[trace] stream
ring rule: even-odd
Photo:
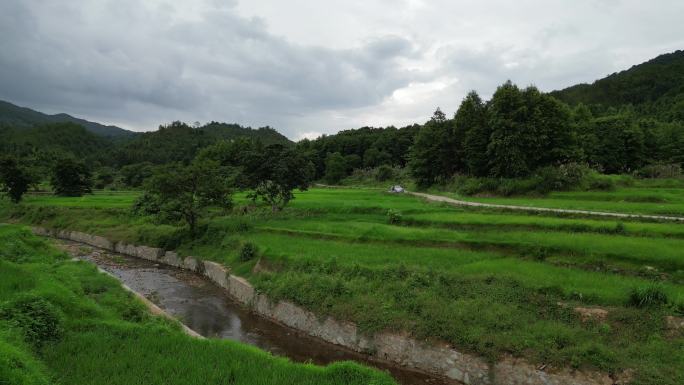
[[[279,356],[284,356],[296,362],[311,362],[322,365],[341,360],[351,360],[389,372],[401,385],[445,385],[454,383],[444,379],[380,361],[371,359],[367,356],[308,336],[303,333],[276,323],[252,313],[230,298],[223,290],[201,276],[194,273],[145,260],[114,253],[69,241],[58,241],[58,246],[73,256],[93,263],[111,274],[204,337],[229,339],[255,346]]]

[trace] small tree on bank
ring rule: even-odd
[[[313,165],[303,156],[295,150],[278,145],[267,146],[262,158],[261,166],[256,175],[247,178],[254,182],[253,191],[249,194],[252,199],[260,198],[271,206],[273,212],[282,210],[294,197],[293,190],[298,189],[303,192],[308,188],[313,172]]]
[[[146,183],[144,195],[135,203],[134,210],[148,214],[155,214],[164,220],[183,220],[188,226],[192,234],[196,234],[198,223],[209,207],[217,207],[227,209],[232,206],[232,201],[229,177],[224,174],[218,163],[207,160],[193,162],[189,167],[176,164],[162,168]]]
[[[9,158],[0,159],[0,190],[8,196],[12,202],[17,203],[21,201],[23,195],[28,189],[31,183],[31,179],[27,171],[20,167],[16,159],[7,157]]]
[[[77,197],[92,192],[92,186],[91,173],[84,163],[70,158],[64,158],[56,161],[52,169],[52,173],[50,182],[56,195]]]

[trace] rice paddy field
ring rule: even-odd
[[[590,191],[554,192],[544,197],[513,197],[509,198],[491,197],[463,197],[453,193],[448,195],[455,198],[471,201],[486,203],[565,209],[571,209],[642,214],[684,216],[684,187],[672,182],[659,186],[652,183],[626,187],[620,187],[613,191]]]
[[[447,341],[460,350],[495,360],[511,355],[542,365],[597,370],[616,374],[630,371],[633,384],[684,384],[684,332],[667,327],[666,316],[684,317],[684,223],[631,219],[621,221],[598,217],[457,207],[427,202],[413,196],[387,193],[377,189],[349,188],[334,189],[318,188],[299,193],[284,211],[273,214],[267,207],[254,206],[241,195],[235,196],[236,210],[231,214],[211,213],[203,224],[201,237],[191,239],[180,226],[156,223],[154,218],[132,216],[129,208],[138,193],[99,193],[81,198],[29,196],[21,206],[0,205],[0,216],[5,221],[84,231],[134,243],[163,247],[225,264],[273,297],[291,300],[318,313],[357,323],[367,334],[385,330],[406,331],[421,339]],[[620,188],[613,192],[586,192],[556,193],[544,198],[471,198],[483,202],[592,210],[684,216],[684,187],[641,186]],[[600,308],[608,311],[606,318],[584,319],[575,308]],[[241,253],[247,243],[256,246],[256,255]]]
[[[0,385],[37,385],[60,384],[80,385],[183,384],[269,384],[391,385],[395,383],[388,375],[348,362],[337,363],[324,367],[307,364],[295,364],[284,358],[275,357],[258,349],[227,340],[198,340],[185,335],[178,325],[159,317],[155,317],[114,279],[97,271],[90,263],[72,261],[70,256],[56,250],[45,240],[33,236],[28,229],[17,226],[0,225],[0,350]]]

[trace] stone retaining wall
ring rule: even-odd
[[[258,314],[328,342],[390,362],[471,385],[616,385],[621,383],[602,373],[549,368],[539,369],[523,360],[511,358],[492,364],[477,356],[460,352],[445,343],[433,344],[417,340],[405,334],[389,333],[379,333],[371,337],[360,334],[355,324],[329,318],[321,319],[313,313],[287,301],[273,302],[266,295],[257,293],[250,283],[243,278],[230,274],[229,269],[217,263],[189,256],[183,258],[175,252],[144,246],[131,245],[120,242],[114,243],[103,237],[77,232],[36,228],[32,231],[38,235],[59,238],[79,242],[96,247],[193,271],[203,275],[228,292],[234,298]]]

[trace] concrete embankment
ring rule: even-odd
[[[471,385],[606,385],[623,383],[603,373],[541,367],[537,367],[520,359],[509,358],[493,363],[474,355],[461,352],[447,344],[417,340],[406,334],[384,333],[368,336],[360,333],[356,325],[328,317],[323,319],[311,312],[287,301],[276,302],[255,290],[252,285],[243,278],[231,274],[229,269],[217,263],[190,256],[183,257],[174,252],[146,246],[131,245],[120,242],[113,242],[103,237],[79,232],[33,228],[34,234],[65,239],[195,272],[203,275],[220,287],[226,290],[229,295],[257,314],[325,341],[383,360],[428,373]]]

